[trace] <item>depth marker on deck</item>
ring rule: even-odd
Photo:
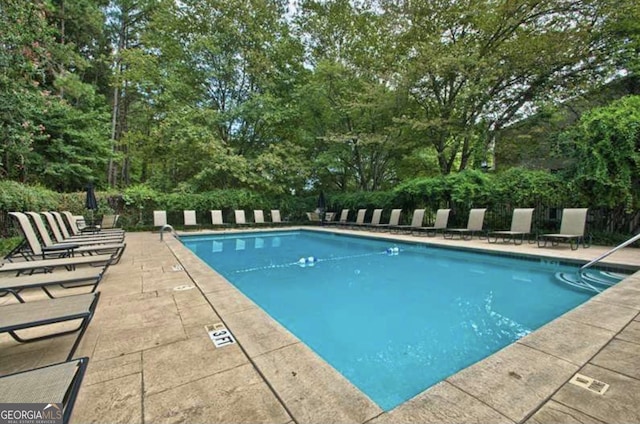
[[[205,330],[206,330],[215,347],[218,348],[237,343],[234,338],[230,331],[226,329],[222,323],[216,323],[214,324],[205,326]]]

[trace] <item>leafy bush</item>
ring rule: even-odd
[[[640,207],[640,96],[628,96],[612,102],[609,106],[593,109],[582,116],[578,124],[562,136],[575,141],[577,159],[574,171],[574,185],[594,206],[616,207],[621,206],[630,211]]]
[[[508,204],[514,207],[533,207],[540,203],[551,205],[581,206],[573,203],[575,198],[567,189],[567,183],[562,176],[539,170],[532,170],[521,168],[512,168],[495,175],[494,179],[493,198],[494,202]]]
[[[19,211],[32,210],[36,211],[45,210],[57,209],[59,205],[60,195],[57,193],[40,186],[30,186],[11,181],[0,181],[0,211]]]

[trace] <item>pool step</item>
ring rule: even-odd
[[[617,283],[628,276],[625,274],[590,269],[590,270],[579,273],[573,273],[559,272],[555,274],[557,280],[576,288],[588,291],[599,293],[605,289]]]

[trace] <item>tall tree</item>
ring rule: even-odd
[[[10,0],[0,4],[0,19],[3,30],[0,34],[0,73],[0,125],[2,129],[0,149],[2,159],[0,168],[2,176],[26,182],[38,182],[56,189],[80,189],[89,179],[99,182],[101,165],[107,157],[103,148],[106,141],[103,124],[106,116],[103,112],[104,98],[96,95],[93,87],[81,81],[78,73],[82,71],[84,64],[75,44],[71,42],[63,42],[58,26],[57,9],[46,2],[22,2]]]
[[[139,148],[148,152],[152,149],[156,154],[146,156],[144,167],[149,175],[171,163],[181,169],[174,169],[188,182],[191,177],[197,187],[204,188],[231,181],[241,185],[250,180],[241,169],[257,169],[248,163],[271,151],[267,158],[274,158],[271,145],[294,141],[298,135],[295,124],[297,112],[292,95],[297,80],[302,72],[301,47],[289,33],[284,19],[285,3],[277,0],[229,1],[207,0],[209,1],[160,2],[151,15],[147,30],[142,33],[140,48],[127,50],[122,56],[127,68],[123,75],[137,90],[140,98],[135,110],[141,114],[136,128],[129,126],[128,134],[138,133]],[[200,135],[204,154],[201,167],[195,167],[186,162],[178,163],[169,154],[181,139],[171,132],[180,129],[175,120],[180,120],[184,131]],[[220,169],[231,170],[226,178],[213,178],[205,185],[206,176],[218,175]],[[233,178],[234,168],[238,174]],[[227,160],[229,164],[218,163]]]
[[[394,122],[394,118],[400,114],[405,105],[394,86],[393,68],[388,65],[389,48],[382,15],[377,12],[371,2],[354,2],[347,0],[325,1],[307,0],[301,3],[295,26],[298,36],[306,43],[306,61],[313,70],[313,75],[305,86],[300,88],[305,119],[304,125],[311,138],[310,145],[315,157],[314,168],[318,182],[327,189],[342,190],[376,190],[387,187],[397,181],[397,166],[401,157],[408,152],[407,140]]]
[[[128,50],[141,47],[139,39],[147,23],[149,15],[155,4],[155,0],[111,0],[108,7],[107,30],[114,48],[112,58],[112,67],[113,77],[111,99],[112,104],[111,121],[111,134],[112,154],[109,161],[107,171],[107,178],[109,186],[114,187],[120,185],[126,186],[130,183],[131,159],[128,145],[124,139],[128,130],[129,110],[139,93],[126,77],[127,62],[123,61],[123,57]]]
[[[574,94],[585,83],[596,81],[608,68],[608,47],[601,42],[601,33],[608,18],[607,9],[599,6],[606,0],[535,0],[525,0],[490,2],[478,0],[414,2],[384,0],[383,6],[391,26],[398,35],[399,72],[403,75],[406,89],[418,107],[419,112],[406,121],[413,129],[421,132],[437,152],[440,171],[444,174],[467,167],[475,149],[480,149],[480,158],[492,150],[492,133],[525,113],[538,101],[548,99],[560,100]]]

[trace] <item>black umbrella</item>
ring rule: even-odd
[[[86,209],[90,210],[91,219],[89,225],[93,227],[93,211],[98,209],[97,201],[94,189],[93,184],[89,183],[86,187],[86,198],[85,205]]]

